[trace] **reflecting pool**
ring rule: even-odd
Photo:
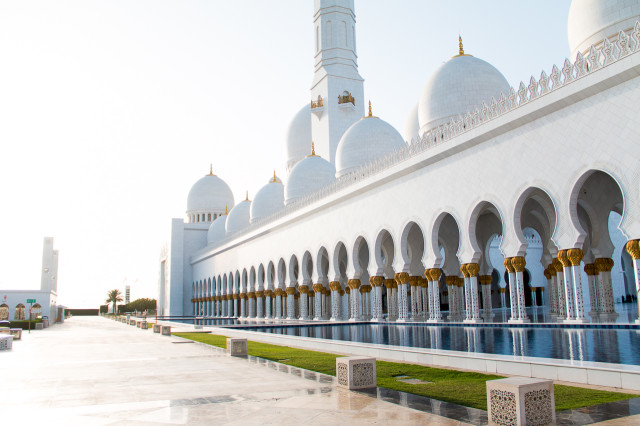
[[[387,345],[481,353],[536,357],[635,365],[640,365],[640,329],[591,328],[483,327],[464,327],[388,324],[348,324],[301,326],[245,327],[241,329],[247,330],[284,335]]]

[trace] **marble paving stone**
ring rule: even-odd
[[[457,425],[459,421],[391,403],[374,395],[337,390],[333,378],[276,363],[261,362],[256,359],[238,359],[227,357],[223,351],[201,344],[172,344],[180,339],[174,336],[168,339],[99,317],[77,317],[39,333],[26,336],[20,346],[0,355],[0,373],[3,383],[11,383],[11,392],[5,394],[0,403],[0,410],[8,413],[7,424],[16,424],[27,412],[48,419],[48,424],[82,425],[213,424],[403,424],[436,424]]]

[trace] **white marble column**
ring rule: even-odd
[[[361,283],[359,279],[348,279],[348,285],[350,289],[350,314],[349,321],[361,321],[360,300],[360,290]]]
[[[432,268],[425,271],[425,273],[428,279],[429,307],[429,318],[428,322],[433,323],[437,323],[442,322],[442,316],[440,312],[440,306],[439,281],[441,274],[441,270],[438,268]]]
[[[575,307],[576,322],[585,323],[590,321],[586,317],[584,304],[582,280],[582,272],[581,263],[584,256],[583,251],[578,248],[568,249],[567,256],[571,264],[573,292]]]
[[[558,258],[554,258],[552,261],[553,268],[556,276],[555,279],[557,299],[557,311],[558,315],[557,319],[561,321],[567,318],[566,304],[565,300],[564,279],[563,267],[561,263]]]
[[[627,251],[631,256],[633,260],[634,274],[635,279],[637,300],[638,312],[639,315],[636,321],[637,324],[640,324],[640,240],[634,239],[636,240],[631,240],[627,243],[626,248]],[[609,278],[610,276],[610,269],[609,271]]]
[[[333,281],[329,283],[329,285],[331,292],[331,314],[330,321],[337,321],[341,320],[340,313],[341,309],[340,308],[341,303],[340,294],[341,286],[339,281]]]
[[[509,320],[509,322],[517,321],[519,314],[518,307],[516,275],[513,267],[511,261],[512,257],[507,257],[509,258],[505,258],[504,265],[507,270],[508,274],[509,287],[510,299],[510,305],[511,317]]]
[[[314,298],[314,320],[318,321],[323,319],[322,317],[323,313],[322,308],[322,297],[323,285],[320,283],[313,284]]]
[[[274,291],[276,297],[275,298],[275,302],[276,306],[275,307],[276,311],[275,318],[278,319],[282,319],[282,298],[284,291],[280,288],[279,288]]]
[[[286,297],[287,305],[287,319],[291,320],[296,319],[295,308],[295,298],[296,288],[292,286],[286,288],[286,292],[287,298]]]
[[[560,250],[558,254],[558,258],[562,264],[563,268],[564,286],[564,294],[566,309],[566,317],[565,322],[570,322],[574,321],[576,317],[573,293],[573,284],[571,263],[568,258],[567,254],[568,250]]]
[[[609,258],[596,258],[595,263],[599,273],[599,293],[601,294],[599,319],[604,322],[611,322],[615,321],[618,315],[615,311],[614,305],[612,284],[611,275],[611,271],[614,265],[614,261]]]
[[[384,284],[386,289],[387,309],[388,310],[387,315],[387,320],[394,320],[393,307],[394,306],[393,301],[393,286],[395,282],[394,279],[385,279]]]
[[[519,322],[529,322],[526,310],[524,287],[524,275],[523,275],[526,263],[525,258],[522,256],[511,257],[511,263],[513,268],[515,272],[516,284],[517,299],[518,307],[518,318]]]
[[[411,311],[410,316],[411,320],[415,321],[419,319],[418,300],[418,278],[420,277],[414,276],[409,276],[409,286],[411,297]]]
[[[409,320],[407,289],[409,280],[409,274],[405,272],[400,273],[396,273],[396,281],[398,284],[398,294],[397,299],[398,313],[397,322],[405,322]]]
[[[371,312],[372,317],[370,321],[378,322],[383,320],[382,303],[382,286],[384,282],[384,276],[372,276],[369,280],[371,287],[372,285]]]

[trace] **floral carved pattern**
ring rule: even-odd
[[[552,409],[556,409],[551,404],[551,395],[549,389],[539,389],[541,390],[536,390],[525,393],[525,414],[526,424],[534,426],[537,425],[544,425],[552,423],[553,419],[552,414]]]
[[[348,368],[346,364],[340,363],[339,363],[337,367],[337,373],[338,383],[343,386],[348,386]]]
[[[362,363],[360,364],[354,364],[352,368],[353,370],[353,386],[359,387],[373,384],[373,363]]]
[[[490,392],[491,416],[491,422],[501,425],[514,425],[517,423],[516,400],[516,396],[514,393],[496,389],[492,389]]]

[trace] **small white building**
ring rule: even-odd
[[[58,251],[53,248],[53,237],[45,237],[43,247],[43,256],[41,276],[41,286],[39,290],[6,290],[0,289],[0,320],[25,320],[29,319],[29,310],[32,318],[41,317],[47,317],[52,324],[59,318],[57,302],[58,258]],[[61,321],[64,317],[63,313],[60,317]]]

